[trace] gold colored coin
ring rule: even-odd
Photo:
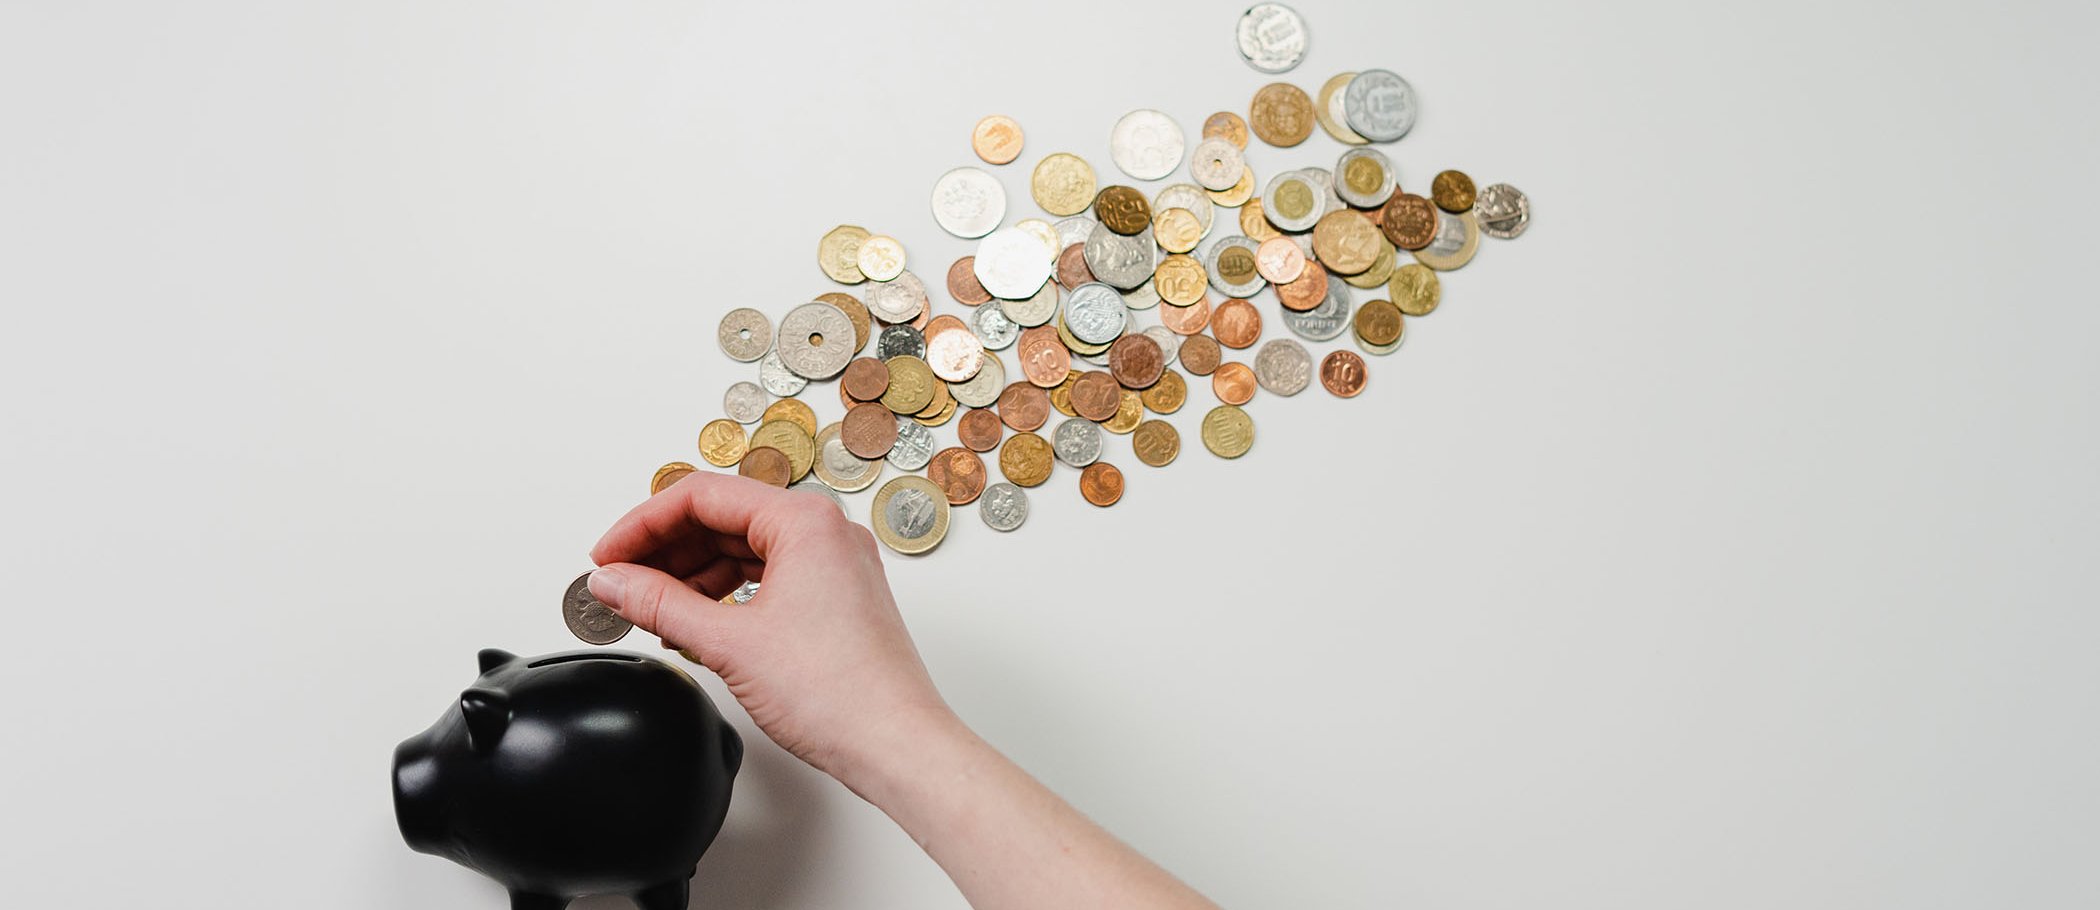
[[[1071,402],[1071,389],[1082,374],[1079,370],[1071,370],[1059,384],[1049,389],[1047,394],[1053,407],[1066,417],[1078,417],[1077,413]]]
[[[1432,181],[1432,201],[1444,211],[1456,214],[1467,212],[1473,208],[1477,197],[1475,185],[1469,175],[1457,170],[1446,170],[1437,174]]]
[[[1397,250],[1386,240],[1381,232],[1378,236],[1380,247],[1379,256],[1368,269],[1356,275],[1342,276],[1345,282],[1360,289],[1373,289],[1389,281],[1394,272],[1397,261]]]
[[[1201,437],[1207,449],[1223,458],[1238,458],[1250,449],[1254,440],[1254,426],[1250,416],[1239,407],[1227,404],[1214,407],[1204,418],[1201,425]]]
[[[932,387],[933,394],[929,403],[912,416],[919,417],[933,417],[945,408],[952,408],[954,402],[950,391],[944,382],[933,382]]]
[[[1386,300],[1378,299],[1367,302],[1359,308],[1353,323],[1354,334],[1366,344],[1381,347],[1398,342],[1404,330],[1404,322],[1402,313],[1398,306]]]
[[[1278,147],[1290,147],[1300,144],[1311,134],[1315,121],[1312,99],[1301,89],[1288,83],[1272,83],[1259,89],[1253,98],[1248,119],[1251,130],[1265,142]]]
[[[698,437],[698,446],[700,453],[707,462],[718,467],[729,467],[738,463],[743,457],[747,449],[747,437],[741,425],[732,420],[724,418],[711,421],[704,426]]]
[[[1257,181],[1252,166],[1244,166],[1241,178],[1233,187],[1220,191],[1204,190],[1216,205],[1227,207],[1237,207],[1246,204],[1253,196]]]
[[[810,406],[796,398],[782,398],[774,402],[765,409],[761,417],[760,423],[781,419],[791,420],[814,437],[818,429],[816,417]]]
[[[1036,487],[1048,479],[1054,459],[1052,445],[1034,432],[1021,432],[1009,437],[1000,447],[999,463],[1002,474],[1011,482],[1022,487]]]
[[[1104,353],[1112,346],[1113,342],[1101,344],[1090,344],[1080,340],[1070,332],[1060,312],[1055,323],[1055,329],[1064,346],[1073,353],[1088,356],[1098,355]]]
[[[1132,441],[1134,451],[1140,461],[1152,467],[1162,467],[1172,462],[1177,457],[1180,447],[1180,438],[1178,432],[1170,423],[1160,420],[1145,420],[1136,428]]]
[[[987,116],[980,120],[973,129],[972,140],[973,151],[983,160],[993,165],[1003,165],[1016,159],[1022,150],[1024,138],[1020,125],[1011,117],[996,114]]]
[[[1118,390],[1119,394],[1117,410],[1110,419],[1102,423],[1103,429],[1116,434],[1126,434],[1132,432],[1144,418],[1144,410],[1139,393],[1126,388]]]
[[[880,282],[886,282],[896,278],[902,273],[906,265],[906,254],[901,242],[887,235],[873,235],[862,240],[856,253],[856,262],[860,270],[867,278]]]
[[[1122,185],[1112,185],[1101,190],[1094,201],[1094,214],[1097,219],[1116,233],[1127,236],[1138,234],[1151,224],[1151,207],[1141,191]]]
[[[1267,220],[1263,202],[1258,196],[1248,200],[1240,209],[1238,218],[1242,234],[1259,243],[1277,237],[1283,236],[1282,232]]]
[[[1245,121],[1236,113],[1220,111],[1207,118],[1202,129],[1202,138],[1223,138],[1231,142],[1240,149],[1245,149],[1248,142],[1248,130]]]
[[[1357,75],[1353,72],[1343,72],[1329,79],[1320,89],[1313,110],[1314,115],[1321,128],[1337,141],[1350,145],[1365,145],[1370,141],[1354,131],[1338,118],[1339,108],[1335,98]]]
[[[1255,251],[1239,245],[1232,245],[1218,250],[1214,264],[1219,278],[1230,286],[1237,287],[1246,285],[1255,280],[1259,274],[1258,259]]]
[[[1039,206],[1048,213],[1061,217],[1079,214],[1095,202],[1097,186],[1095,172],[1087,162],[1075,155],[1059,152],[1047,156],[1037,163],[1031,174],[1031,194]]]
[[[827,303],[839,309],[846,314],[854,326],[856,340],[853,350],[857,353],[865,348],[872,332],[871,315],[865,305],[857,298],[842,292],[827,292],[816,297],[814,302]]]
[[[915,415],[933,402],[935,378],[930,367],[920,358],[909,355],[900,355],[885,362],[890,374],[890,384],[879,401],[892,412],[902,415]]]
[[[1156,268],[1153,279],[1154,289],[1162,301],[1179,306],[1189,306],[1202,299],[1207,285],[1207,274],[1202,265],[1192,257],[1185,254],[1168,255]]]
[[[915,475],[903,475],[891,479],[876,491],[871,509],[870,523],[878,539],[899,554],[914,555],[930,551],[944,539],[950,524],[950,509],[945,492],[928,479]]]
[[[1178,372],[1169,369],[1162,372],[1160,380],[1150,387],[1140,392],[1140,399],[1144,406],[1154,412],[1162,415],[1174,413],[1184,405],[1187,397],[1187,384]]]
[[[1312,233],[1314,251],[1318,259],[1332,272],[1343,275],[1361,274],[1375,262],[1382,248],[1382,238],[1378,229],[1367,217],[1355,210],[1346,208],[1328,213],[1319,220]]]
[[[1289,223],[1301,223],[1312,215],[1321,204],[1316,189],[1309,179],[1296,176],[1286,176],[1264,200],[1265,207],[1271,208]]]
[[[749,448],[769,447],[777,450],[788,457],[790,468],[790,483],[799,481],[808,474],[814,461],[815,449],[813,437],[802,429],[800,425],[790,420],[774,420],[760,425],[750,436]]]
[[[819,243],[818,262],[821,270],[829,277],[838,282],[846,284],[856,284],[864,282],[867,278],[858,265],[858,251],[862,243],[870,237],[870,233],[862,227],[841,224],[822,236]]]
[[[1410,263],[1396,270],[1391,280],[1390,291],[1393,302],[1404,315],[1417,317],[1426,316],[1435,310],[1440,301],[1440,282],[1435,271],[1419,263]]]
[[[1170,253],[1187,253],[1194,249],[1203,236],[1203,225],[1197,217],[1185,208],[1167,208],[1156,216],[1153,223],[1154,237],[1160,248]]]
[[[924,427],[936,427],[946,424],[958,412],[958,403],[950,396],[945,400],[940,409],[931,415],[915,415],[913,419]]]
[[[671,462],[660,467],[652,478],[650,490],[652,496],[661,492],[697,470],[696,466],[683,462]]]

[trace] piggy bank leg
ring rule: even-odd
[[[570,902],[570,898],[516,890],[510,891],[512,910],[564,910]]]
[[[634,894],[634,901],[641,910],[686,910],[689,898],[690,877],[687,877],[651,886]]]

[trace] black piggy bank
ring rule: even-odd
[[[742,740],[685,672],[659,661],[618,651],[571,651],[524,659],[498,649],[479,651],[480,676],[428,730],[399,744],[394,753],[393,786],[397,821],[407,845],[480,871],[509,888],[513,910],[563,910],[575,896],[626,893],[644,910],[684,910],[695,866],[723,824],[742,757]]]

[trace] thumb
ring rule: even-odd
[[[651,567],[615,562],[595,569],[587,582],[592,594],[623,618],[677,646],[713,658],[718,657],[731,627],[739,617],[728,606],[705,596],[673,577]]]

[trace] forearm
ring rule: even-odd
[[[889,815],[950,875],[975,910],[1066,910],[1077,907],[1145,908],[1151,910],[1215,910],[1215,905],[1078,812],[948,714],[894,729],[894,740],[866,753],[870,758],[852,764],[840,778],[853,790]]]

